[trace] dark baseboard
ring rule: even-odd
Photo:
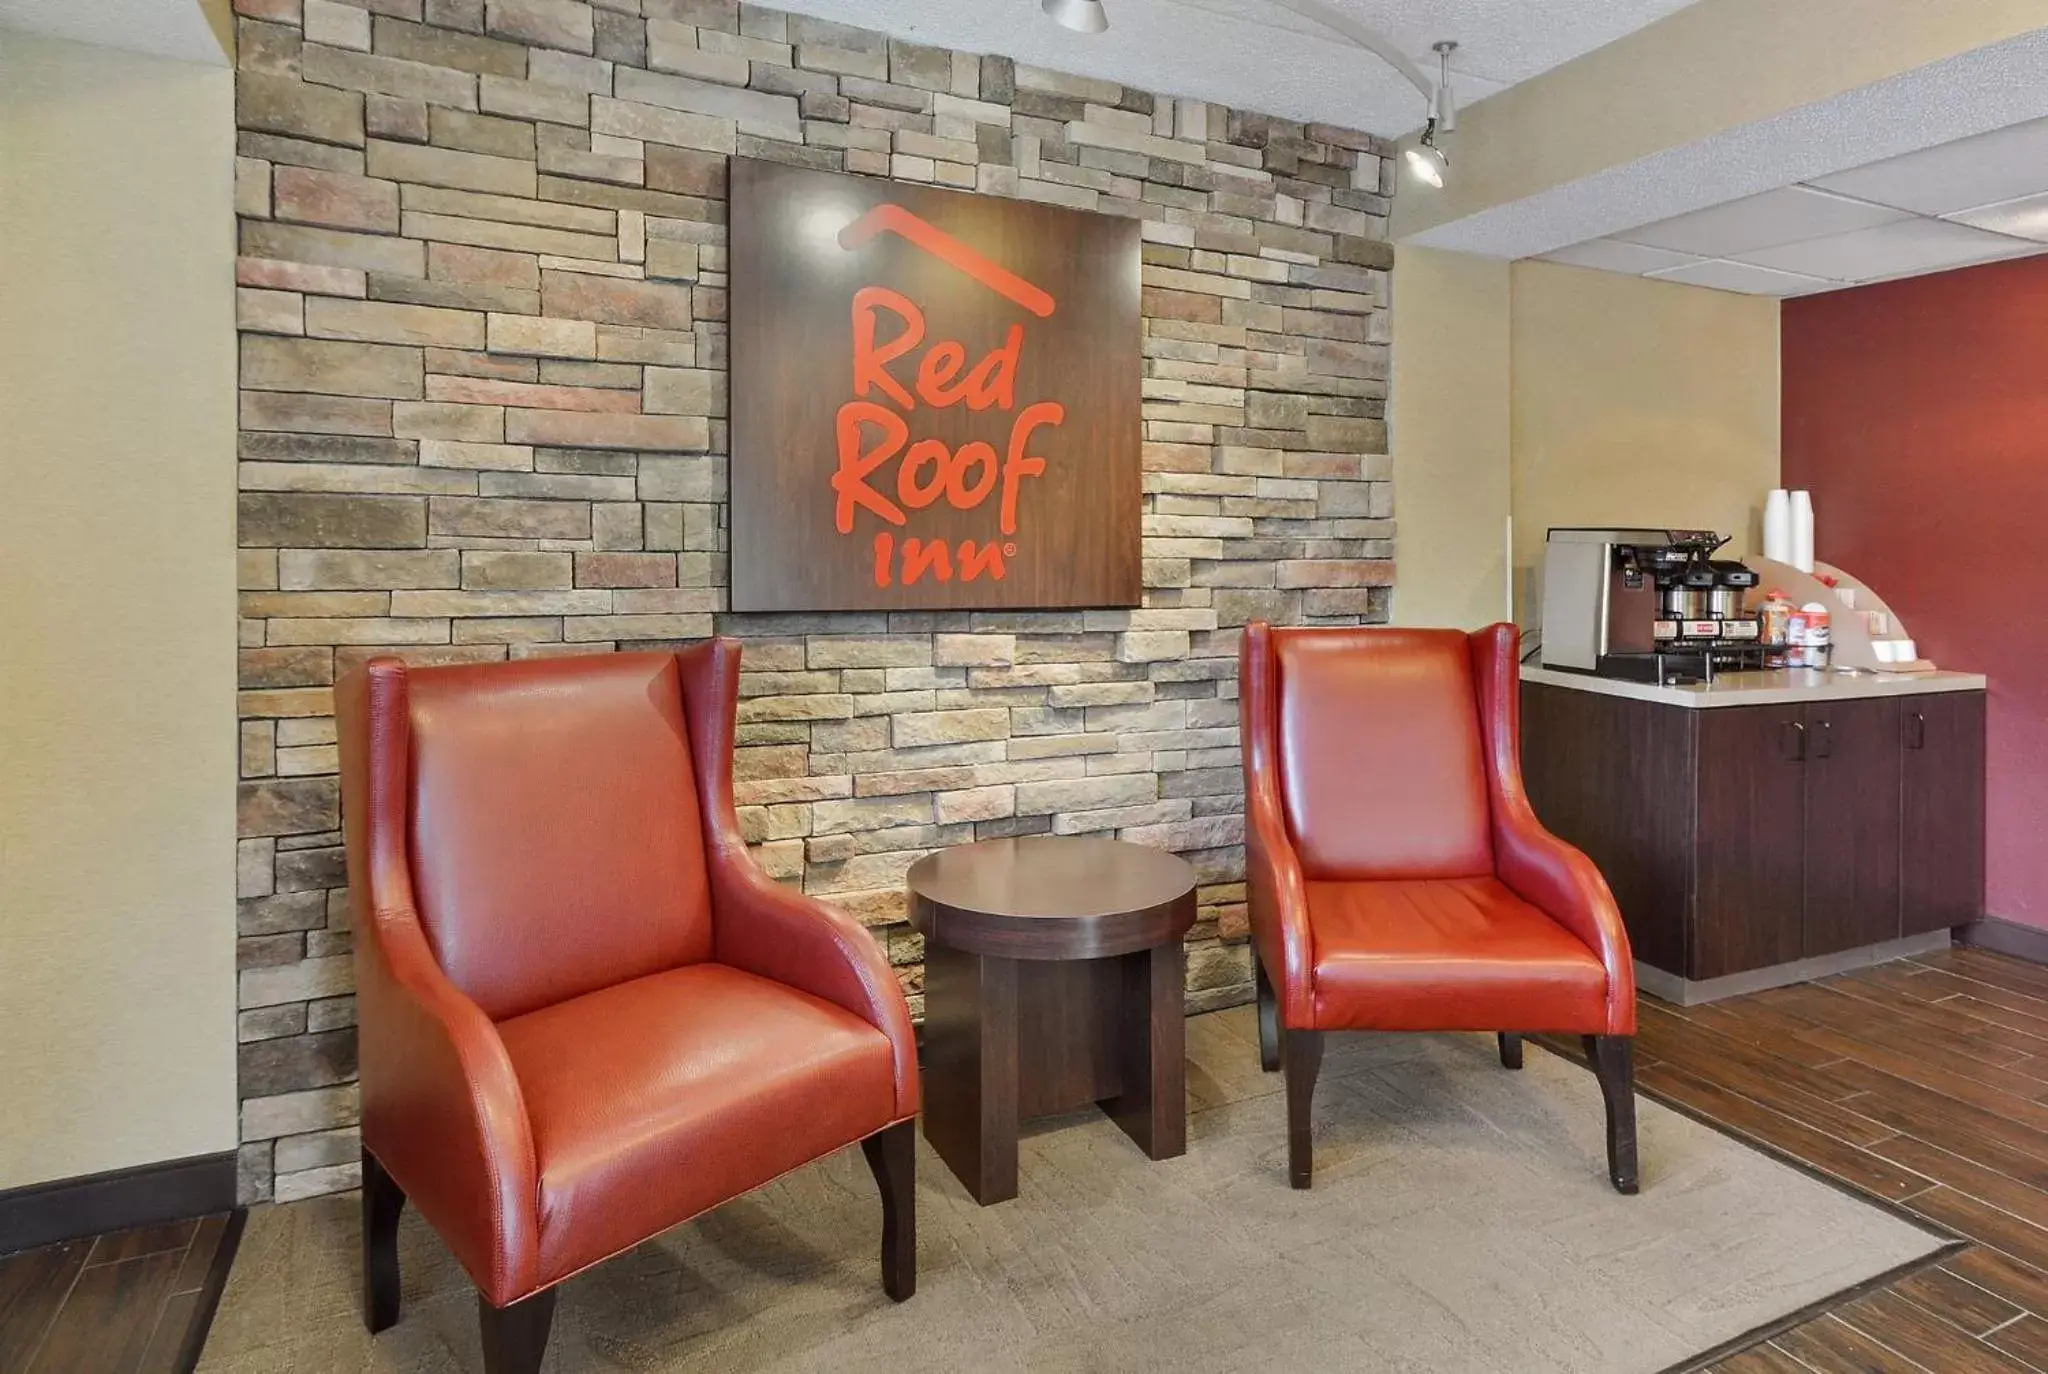
[[[0,1254],[39,1247],[59,1241],[229,1211],[236,1207],[237,1165],[235,1152],[230,1151],[0,1191]]]
[[[1988,916],[1956,929],[1957,943],[1985,949],[2033,962],[2048,964],[2048,930],[1992,916]]]

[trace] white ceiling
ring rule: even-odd
[[[1335,123],[1395,138],[1421,126],[1423,98],[1385,63],[1269,0],[1103,0],[1112,25],[1106,34],[1085,37],[1063,29],[1041,12],[1039,0],[779,0],[779,7],[940,46],[1010,55],[1033,65],[1119,82],[1156,93],[1189,96],[1296,119]],[[1437,70],[1431,44],[1446,38],[1461,43],[1453,63],[1453,86],[1465,105],[1617,39],[1679,9],[1691,0],[1327,0],[1331,5],[1380,32],[1431,75]]]
[[[1948,57],[1888,78],[1540,190],[1410,234],[1404,243],[1499,258],[1539,257],[1597,239],[1621,238],[1643,226],[1800,183],[1817,184],[1854,169],[2048,117],[2048,26]]]
[[[196,0],[0,0],[0,45],[6,41],[5,31],[12,30],[217,66],[226,65],[226,57]]]
[[[2048,251],[2048,119],[2040,119],[1914,152],[1612,234],[1542,255],[1548,260],[1751,294],[1794,296]]]

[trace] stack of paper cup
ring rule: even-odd
[[[1814,571],[1814,514],[1809,491],[1801,490],[1790,491],[1790,534],[1789,557],[1785,560],[1801,572],[1810,573]]]
[[[1775,562],[1786,563],[1791,562],[1791,512],[1790,495],[1787,490],[1780,488],[1771,491],[1767,497],[1763,514],[1763,556]]]

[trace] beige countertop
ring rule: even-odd
[[[1574,690],[1687,708],[1770,705],[1984,690],[1988,680],[1982,675],[1948,671],[1913,673],[1845,673],[1807,669],[1724,672],[1713,683],[1664,686],[1541,667],[1532,663],[1521,666],[1521,680]]]

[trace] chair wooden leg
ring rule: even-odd
[[[1497,1034],[1499,1056],[1503,1067],[1512,1070],[1521,1070],[1524,1064],[1523,1038],[1519,1033],[1501,1032]]]
[[[1313,1092],[1323,1053],[1323,1032],[1288,1028],[1282,1039],[1288,1118],[1289,1173],[1291,1186],[1297,1189],[1309,1189],[1312,1183],[1313,1163],[1311,1116]]]
[[[863,1139],[861,1146],[878,1185],[883,1205],[882,1267],[884,1292],[894,1301],[903,1302],[915,1294],[917,1273],[915,1151],[915,1121],[903,1121]]]
[[[1277,997],[1254,944],[1252,952],[1252,962],[1256,993],[1258,1026],[1262,1069],[1267,1072],[1276,1072],[1281,1068],[1281,1032]]]
[[[361,1192],[363,1319],[372,1336],[395,1325],[400,1315],[400,1273],[397,1242],[399,1220],[407,1198],[370,1151],[361,1152],[362,1188]]]
[[[557,1290],[550,1288],[504,1308],[495,1307],[481,1294],[477,1295],[485,1374],[537,1374],[541,1368],[556,1306]]]
[[[1633,1038],[1625,1036],[1585,1036],[1584,1040],[1587,1056],[1599,1080],[1605,1102],[1609,1174],[1613,1187],[1626,1196],[1639,1191],[1635,1104],[1633,1089]]]

